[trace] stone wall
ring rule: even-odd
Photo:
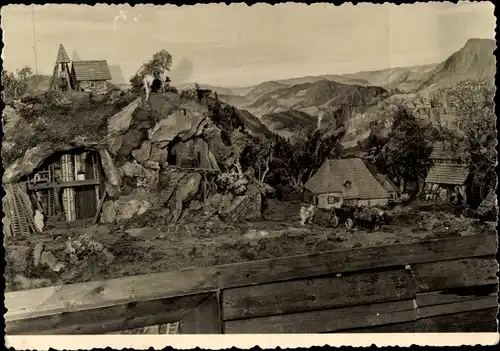
[[[106,81],[83,81],[79,82],[79,89],[80,91],[96,93],[97,94],[103,94],[107,92],[107,86]]]

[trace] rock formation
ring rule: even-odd
[[[101,222],[114,223],[127,222],[152,211],[159,211],[165,215],[165,222],[175,222],[183,220],[191,215],[205,218],[218,215],[221,219],[229,221],[258,220],[262,217],[263,192],[256,185],[249,183],[244,192],[236,195],[217,193],[215,184],[221,171],[217,158],[224,154],[224,148],[228,148],[213,123],[210,110],[204,105],[194,100],[183,98],[173,93],[151,94],[147,102],[137,98],[120,111],[106,120],[107,134],[101,138],[87,138],[82,136],[63,144],[42,143],[26,151],[24,155],[7,166],[2,180],[6,184],[19,182],[23,177],[32,173],[49,157],[55,153],[68,151],[79,148],[98,152],[108,195],[102,206],[100,218]],[[3,223],[8,223],[8,217]]]

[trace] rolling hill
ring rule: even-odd
[[[269,130],[283,137],[289,137],[302,128],[313,129],[318,125],[318,117],[309,115],[307,113],[295,110],[289,110],[287,111],[265,114],[260,120]]]
[[[310,115],[323,115],[325,111],[335,110],[341,106],[347,106],[363,108],[366,105],[370,105],[376,103],[383,95],[388,93],[385,89],[378,87],[342,84],[334,81],[323,80],[312,83],[305,83],[288,87],[280,88],[263,94],[254,102],[241,107],[247,109],[253,114],[261,117],[267,114],[292,110],[304,112]]]

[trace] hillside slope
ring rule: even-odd
[[[262,95],[262,96],[253,103],[246,106],[247,109],[256,116],[262,116],[271,113],[282,112],[290,110],[297,110],[312,115],[321,115],[340,106],[362,107],[373,104],[383,95],[388,93],[385,89],[378,87],[368,87],[357,85],[350,85],[326,80],[322,80],[314,83],[306,83],[278,89]]]
[[[441,63],[433,70],[429,73],[429,78],[422,83],[418,89],[424,93],[437,89],[450,86],[468,80],[487,80],[493,82],[496,69],[496,61],[493,53],[496,47],[495,41],[488,39],[469,39],[462,49],[454,53],[447,59]]]
[[[316,116],[312,116],[304,112],[293,110],[279,112],[266,114],[260,120],[269,130],[278,134],[283,137],[290,137],[295,132],[303,128],[310,129],[314,129],[318,123],[318,119]]]
[[[383,87],[388,90],[393,90],[397,89],[406,92],[411,92],[416,90],[425,79],[428,79],[430,73],[438,64],[430,64],[428,65],[424,65],[405,67],[396,67],[382,70],[372,71],[365,71],[343,75],[347,77],[363,79],[367,81],[372,85]]]

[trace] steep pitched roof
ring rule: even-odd
[[[389,194],[375,178],[368,169],[361,159],[357,158],[350,158],[352,159],[327,160],[313,176],[309,180],[305,185],[306,189],[316,194],[335,192],[339,192],[343,194],[344,198],[349,199],[364,199],[389,198]],[[346,188],[344,185],[348,180],[351,184],[351,188]]]
[[[75,75],[76,81],[92,81],[111,80],[111,76],[107,62],[104,60],[94,60],[90,61],[73,61],[72,67]]]
[[[427,183],[443,184],[456,185],[463,185],[468,177],[469,171],[468,166],[456,164],[434,164],[429,171],[425,181]]]
[[[57,55],[56,62],[57,64],[62,63],[70,63],[70,61],[69,57],[64,48],[62,44],[60,44]]]

